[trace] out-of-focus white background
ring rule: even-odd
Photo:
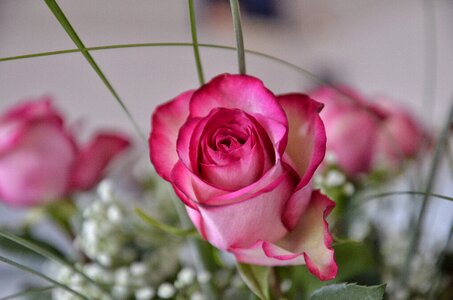
[[[430,127],[438,128],[444,120],[453,95],[453,2],[448,0],[433,0],[435,11],[435,25],[430,27],[431,17],[425,0],[297,0],[277,0],[280,18],[274,19],[243,17],[245,47],[277,56],[325,77],[330,77],[358,88],[366,95],[384,94],[405,104]],[[19,101],[49,94],[71,122],[82,121],[86,134],[99,127],[113,127],[135,135],[134,130],[124,112],[80,53],[0,62],[0,111]],[[109,0],[60,0],[58,2],[86,46],[133,43],[191,41],[186,0],[137,0],[131,1]],[[198,83],[192,49],[188,47],[141,48],[108,50],[92,52],[94,58],[121,97],[144,132],[148,135],[150,115],[156,106],[185,90],[197,87]],[[0,57],[76,48],[43,1],[29,0],[0,0]],[[247,55],[248,72],[261,78],[270,89],[277,93],[303,91],[315,84],[309,79],[281,64],[251,55]],[[208,6],[206,1],[196,1],[200,42],[235,46],[235,41],[228,6]],[[207,80],[222,72],[237,72],[236,55],[234,51],[202,49],[201,54]],[[452,218],[452,204],[438,202],[432,213],[432,226],[442,237]],[[426,84],[435,75],[435,96],[423,101]],[[453,195],[451,178],[440,183],[437,192]],[[0,221],[8,218],[0,212]]]

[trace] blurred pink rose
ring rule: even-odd
[[[29,206],[41,204],[58,199],[76,190],[85,190],[91,188],[100,180],[107,165],[115,156],[129,146],[129,140],[117,134],[104,132],[97,134],[87,146],[79,148],[73,135],[66,129],[61,115],[52,107],[50,98],[43,98],[36,101],[27,102],[14,107],[0,117],[0,200],[14,206]]]
[[[355,177],[360,174],[371,172],[378,167],[390,168],[399,168],[406,159],[414,157],[421,151],[426,140],[427,136],[424,130],[414,117],[395,103],[387,99],[379,98],[372,102],[368,101],[354,90],[345,86],[338,87],[338,91],[332,88],[324,86],[309,93],[310,97],[326,105],[321,115],[325,125],[327,137],[327,151],[334,154],[340,167],[351,177]]]
[[[175,191],[184,203],[193,222],[204,239],[221,249],[233,253],[240,262],[262,265],[289,265],[306,264],[310,271],[324,281],[336,277],[337,267],[331,245],[332,240],[325,219],[335,205],[331,200],[310,187],[309,182],[325,154],[325,130],[319,115],[322,105],[303,94],[291,94],[276,96],[266,89],[261,81],[251,76],[223,74],[217,77],[197,90],[186,92],[157,108],[152,117],[152,131],[149,138],[151,160],[159,174],[173,185]]]

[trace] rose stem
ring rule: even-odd
[[[240,7],[238,1],[239,0],[230,0],[230,5],[231,9],[234,28],[236,38],[237,46],[238,59],[239,73],[242,74],[246,74],[245,53],[244,49],[244,45],[242,29],[240,13]]]
[[[411,272],[411,265],[413,258],[419,247],[420,239],[420,232],[425,221],[427,209],[430,203],[430,195],[432,192],[436,178],[437,172],[445,146],[447,142],[451,125],[453,121],[453,105],[452,105],[446,122],[439,136],[430,168],[422,204],[418,215],[416,219],[417,220],[408,246],[405,260],[402,269],[399,284],[406,286],[409,275]]]
[[[199,49],[197,33],[196,21],[194,5],[193,0],[188,0],[189,13],[189,17],[191,30],[193,49],[196,65],[198,76],[199,82],[202,86],[205,82],[204,76],[203,69],[200,56]]]

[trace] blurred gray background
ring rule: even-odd
[[[277,0],[274,18],[243,13],[245,47],[277,56],[307,69],[323,77],[352,85],[367,95],[387,95],[405,104],[430,127],[439,128],[452,101],[453,91],[453,1],[447,0],[426,1],[418,0]],[[98,127],[113,127],[135,135],[134,130],[123,111],[80,53],[0,62],[0,111],[19,101],[48,94],[54,97],[55,103],[65,114],[71,122],[81,123],[86,135]],[[58,2],[86,46],[152,42],[191,42],[186,0],[137,0],[131,1],[109,0],[60,0]],[[188,47],[150,47],[142,48],[107,50],[91,53],[123,100],[144,132],[148,135],[150,116],[155,106],[198,84],[192,49]],[[43,1],[31,0],[0,0],[0,57],[76,48]],[[200,42],[235,46],[229,8],[225,1],[196,1]],[[273,92],[304,91],[315,83],[284,65],[248,54],[247,59],[248,72],[261,78]],[[207,79],[224,72],[237,72],[236,53],[232,51],[209,49],[200,49]],[[453,215],[452,204],[438,201],[431,211],[430,228],[442,241]],[[4,269],[0,264],[0,285],[7,286],[0,294],[15,288],[10,283],[22,273]],[[445,170],[437,189],[439,193],[453,195],[452,181]],[[16,219],[16,215],[2,208],[0,222]],[[423,97],[427,89],[429,97]],[[434,6],[434,14],[429,10]]]

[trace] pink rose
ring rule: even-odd
[[[100,180],[107,165],[115,156],[129,146],[128,139],[113,133],[99,133],[85,147],[81,148],[76,144],[75,137],[65,128],[62,116],[52,107],[50,98],[43,98],[38,100],[17,105],[0,117],[0,200],[14,206],[29,206],[41,204],[60,198],[76,190],[85,190],[91,188]]]
[[[251,76],[223,74],[217,77],[197,90],[188,91],[157,108],[152,117],[152,131],[149,138],[151,160],[159,174],[173,185],[175,191],[186,206],[189,215],[202,237],[220,249],[233,253],[239,262],[263,265],[291,265],[306,264],[310,271],[324,281],[336,277],[337,267],[331,245],[332,239],[325,219],[334,206],[333,202],[316,190],[312,190],[309,184],[313,174],[324,157],[326,140],[324,127],[319,115],[322,105],[303,94],[291,94],[276,96],[266,88],[261,81]]]
[[[404,160],[415,156],[421,151],[427,135],[421,125],[405,110],[388,100],[377,99],[373,103],[367,100],[355,91],[350,88],[342,86],[337,88],[340,92],[327,86],[323,86],[309,93],[310,97],[326,105],[321,115],[325,125],[327,137],[327,151],[334,154],[340,167],[352,178],[362,173],[368,173],[379,167],[390,168],[400,168]]]

